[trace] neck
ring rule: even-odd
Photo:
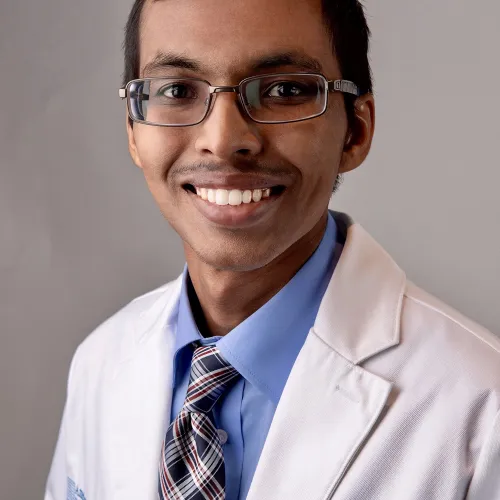
[[[190,284],[188,288],[189,298],[194,317],[201,334],[205,337],[214,336],[224,336],[241,323],[266,303],[286,285],[311,256],[319,245],[326,229],[328,213],[326,213],[310,232],[296,242],[283,253],[264,267],[249,271],[243,271],[221,270],[200,261],[190,248],[185,248],[186,258],[189,271]]]

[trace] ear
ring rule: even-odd
[[[133,161],[137,167],[142,169],[142,165],[137,149],[134,133],[134,129],[133,122],[131,121],[127,111],[126,116],[126,125],[128,140],[128,144],[129,152],[131,156]]]
[[[361,165],[367,157],[371,147],[375,128],[375,104],[373,94],[365,94],[357,99],[354,105],[354,112],[355,116],[347,133],[345,144],[339,169],[339,174],[346,173],[355,169]]]

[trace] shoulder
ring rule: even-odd
[[[407,340],[415,349],[424,346],[433,350],[441,365],[468,377],[471,383],[500,390],[500,339],[490,331],[431,294],[408,281],[403,301],[401,320],[402,341]]]
[[[91,367],[98,368],[105,363],[119,360],[133,343],[137,340],[137,336],[141,334],[141,328],[147,327],[148,316],[151,316],[151,320],[158,319],[156,314],[164,313],[166,318],[170,312],[169,308],[177,298],[181,277],[137,297],[132,300],[96,327],[81,343],[76,350],[72,362],[72,371],[75,365],[85,365],[89,368]]]

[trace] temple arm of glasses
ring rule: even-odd
[[[335,80],[333,81],[328,81],[328,87],[330,91],[334,91],[347,93],[352,94],[356,96],[360,96],[360,90],[358,86],[352,82],[347,80]]]
[[[126,88],[122,88],[120,89],[119,90],[119,96],[121,99],[125,99],[127,97],[128,93],[127,89]],[[144,101],[149,100],[149,96],[148,95],[138,94],[137,97],[140,101]],[[132,92],[131,97],[135,97],[134,92],[133,94]]]

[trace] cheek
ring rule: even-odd
[[[180,155],[183,148],[183,142],[182,133],[159,127],[152,127],[145,125],[141,125],[135,133],[135,140],[143,171],[146,180],[150,186],[159,183],[165,188],[165,179],[167,179],[168,170]]]
[[[342,132],[333,120],[327,114],[309,122],[298,123],[276,135],[270,140],[276,150],[277,155],[296,167],[300,174],[300,190],[303,197],[318,196],[324,193],[317,201],[321,203],[324,197],[329,197],[337,174],[343,149],[343,139]]]
[[[185,147],[185,137],[181,130],[166,129],[159,127],[150,127],[146,125],[135,134],[136,146],[141,162],[142,169],[145,180],[152,195],[163,216],[167,219],[174,228],[176,227],[176,214],[180,213],[181,194],[179,187],[170,182],[169,170],[181,155]]]

